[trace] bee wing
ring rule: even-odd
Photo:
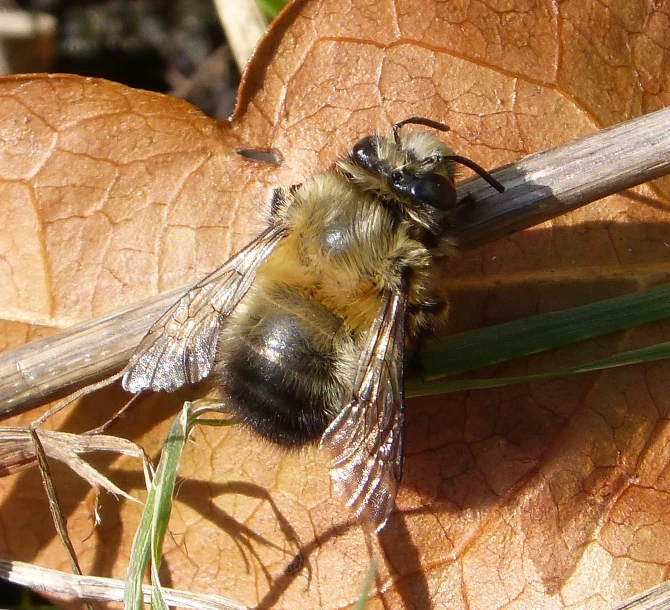
[[[393,507],[402,472],[404,424],[403,383],[404,335],[406,294],[397,291],[380,308],[370,332],[368,342],[359,359],[352,399],[327,428],[321,440],[321,446],[329,449],[333,456],[330,466],[330,474],[337,491],[346,498],[347,505],[353,507],[358,517],[362,515],[379,531],[384,525]]]
[[[186,384],[194,383],[208,376],[211,371],[216,354],[216,347],[223,322],[231,313],[249,289],[261,264],[285,234],[285,228],[272,225],[220,267],[193,287],[157,320],[142,340],[128,363],[123,378],[123,388],[134,393],[145,389],[172,391]]]

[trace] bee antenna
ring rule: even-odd
[[[445,132],[451,130],[448,126],[442,123],[423,117],[416,116],[397,122],[393,127],[393,134],[396,145],[400,146],[399,131],[401,127],[407,124],[417,124],[433,128]]]
[[[504,192],[505,187],[488,172],[469,158],[453,154],[451,155],[446,155],[438,157],[440,161],[451,161],[465,166],[470,168],[500,193]]]

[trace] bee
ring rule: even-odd
[[[451,213],[456,206],[454,164],[468,165],[502,193],[500,183],[469,159],[456,155],[431,133],[404,129],[409,123],[447,132],[445,125],[419,116],[395,123],[390,137],[371,135],[361,139],[327,171],[313,175],[302,184],[274,189],[271,200],[271,213],[265,230],[215,271],[194,286],[156,322],[138,346],[123,375],[123,387],[134,394],[146,389],[170,391],[212,376],[223,407],[254,432],[278,445],[294,449],[314,442],[331,451],[330,475],[335,488],[357,515],[377,531],[383,528],[393,507],[402,473],[404,422],[403,368],[406,350],[448,310],[437,297],[438,275],[436,261],[454,250],[449,234]]]

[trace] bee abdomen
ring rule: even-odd
[[[306,296],[293,293],[288,288],[278,293],[259,291],[252,296],[245,315],[236,320],[231,320],[232,328],[222,336],[220,366],[218,371],[224,395],[229,399],[241,421],[268,440],[286,446],[298,446],[318,441],[342,405],[347,380],[338,379],[338,354],[335,348],[335,337],[341,332],[341,320],[332,313]]]

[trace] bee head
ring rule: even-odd
[[[362,139],[354,146],[350,155],[350,160],[370,177],[382,196],[387,195],[401,200],[409,204],[426,205],[438,210],[449,211],[456,205],[456,192],[453,180],[453,163],[446,158],[453,153],[436,138],[424,133],[405,134],[399,133],[394,139],[377,136],[369,136]]]
[[[446,125],[421,117],[413,117],[394,124],[392,138],[375,135],[364,137],[356,143],[350,154],[338,163],[341,170],[354,182],[364,189],[377,195],[390,204],[395,204],[403,214],[415,221],[435,235],[440,235],[448,229],[448,214],[457,206],[457,196],[454,180],[454,164],[459,163],[468,166],[501,192],[505,189],[483,169],[468,159],[455,154],[433,135],[425,132],[405,132],[400,129],[407,124],[419,124],[443,131],[450,130]]]

